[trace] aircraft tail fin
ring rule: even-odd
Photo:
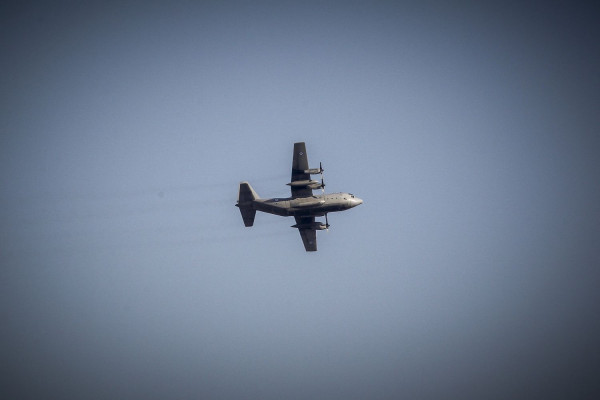
[[[248,182],[241,182],[239,186],[238,202],[235,206],[239,207],[245,226],[249,227],[253,226],[254,221],[256,212],[253,205],[253,201],[260,198]]]

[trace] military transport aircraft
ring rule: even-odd
[[[317,251],[316,231],[326,229],[330,226],[327,219],[327,213],[332,212],[343,211],[362,204],[362,200],[349,193],[338,193],[328,194],[324,193],[323,169],[321,164],[316,168],[310,169],[304,142],[294,143],[293,161],[292,165],[291,182],[287,184],[291,187],[291,197],[281,198],[261,199],[247,181],[241,182],[239,186],[239,192],[237,206],[240,210],[245,226],[249,227],[253,226],[256,210],[282,216],[294,216],[297,223],[291,227],[299,229],[306,251]],[[310,175],[321,174],[321,183],[311,179]],[[322,189],[323,193],[319,195],[313,195],[312,189]],[[314,220],[318,216],[325,216],[325,223]]]

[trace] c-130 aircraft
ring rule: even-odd
[[[291,197],[281,198],[261,199],[247,181],[240,182],[237,206],[239,207],[245,226],[249,227],[253,226],[256,210],[282,216],[294,216],[297,224],[290,226],[299,230],[306,251],[317,251],[316,231],[330,228],[326,213],[346,210],[362,204],[362,200],[349,193],[324,194],[323,168],[320,162],[319,168],[309,168],[305,142],[294,143],[293,161],[292,165],[291,182],[287,184],[291,187]],[[321,174],[321,182],[311,180],[310,175]],[[312,189],[322,189],[323,193],[319,195],[313,195]],[[325,223],[314,220],[319,216],[325,216]]]

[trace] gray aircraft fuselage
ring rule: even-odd
[[[330,194],[315,195],[308,197],[291,198],[293,197],[283,198],[259,199],[254,200],[253,204],[256,210],[281,216],[322,216],[330,212],[334,212],[343,211],[362,204],[362,200],[349,193],[334,193]]]

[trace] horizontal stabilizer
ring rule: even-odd
[[[256,212],[253,201],[260,198],[248,182],[241,182],[239,186],[238,202],[236,205],[240,210],[245,226],[249,227],[253,226],[254,221]]]
[[[250,203],[255,200],[260,198],[258,195],[248,182],[241,182],[239,186],[238,203],[240,206],[244,203]]]
[[[256,211],[255,209],[248,208],[244,208],[240,207],[240,211],[243,219],[244,225],[247,227],[252,227],[254,222]]]

